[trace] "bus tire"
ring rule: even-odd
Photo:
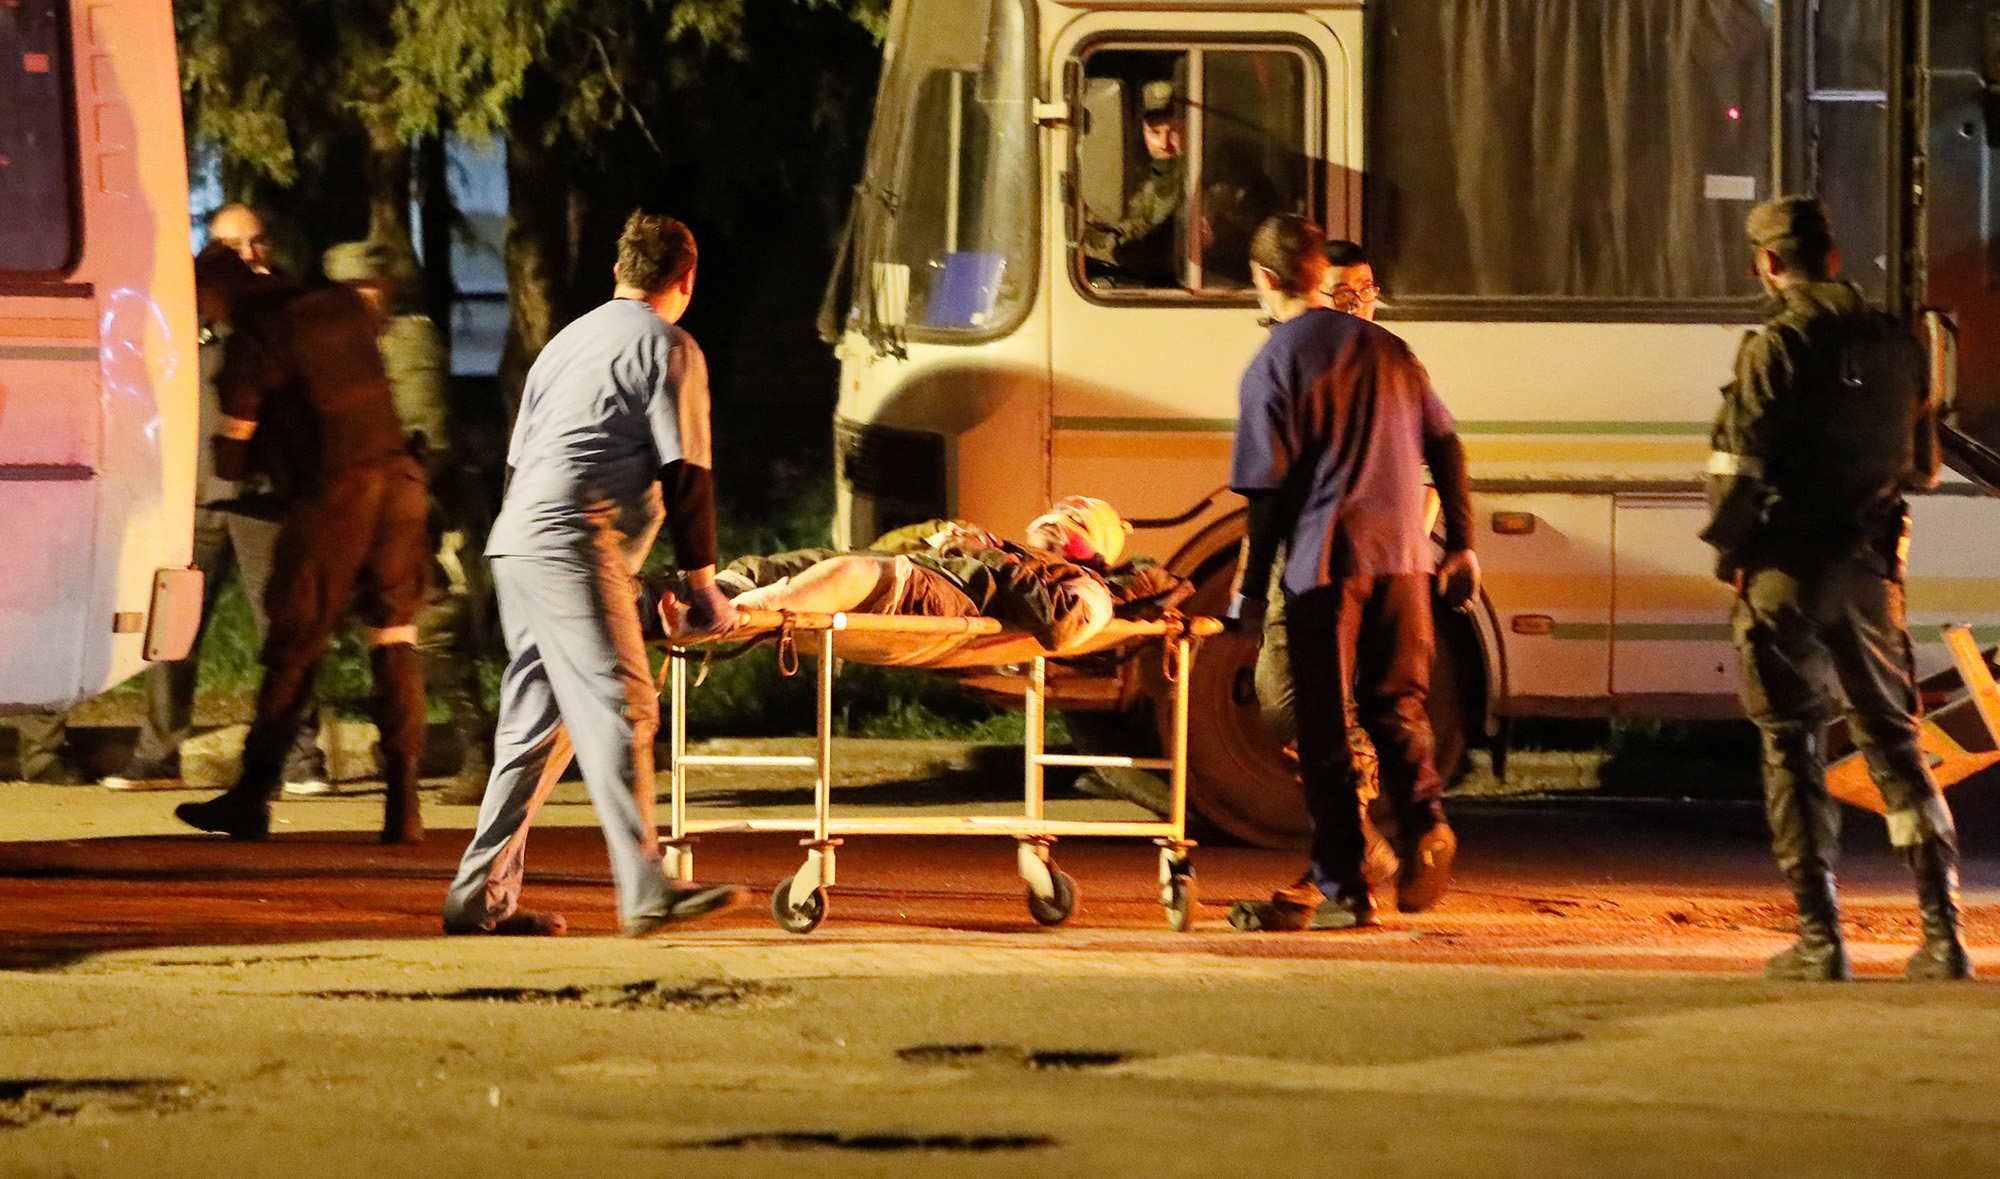
[[[1304,850],[1310,839],[1310,822],[1291,756],[1267,733],[1258,708],[1254,679],[1257,644],[1248,638],[1226,633],[1204,642],[1194,662],[1189,687],[1189,810],[1216,828],[1254,846]],[[1438,606],[1434,611],[1437,639],[1427,711],[1432,723],[1435,762],[1447,786],[1463,775],[1471,736],[1485,707],[1478,685],[1482,679],[1477,633],[1464,616]],[[1226,603],[1233,560],[1197,579],[1198,587],[1187,607],[1190,613],[1219,613]],[[1172,688],[1155,665],[1144,670],[1144,684],[1161,744],[1169,739]]]

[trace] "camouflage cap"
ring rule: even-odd
[[[1818,198],[1810,196],[1784,196],[1758,203],[1746,218],[1746,232],[1752,244],[1761,249],[1773,249],[1788,239],[1803,243],[1832,243],[1833,235],[1826,209]]]
[[[323,269],[328,279],[337,282],[364,282],[394,280],[402,277],[402,269],[392,248],[382,243],[362,241],[350,241],[330,247],[323,256]]]
[[[1184,100],[1177,92],[1175,84],[1169,81],[1146,82],[1141,89],[1142,112],[1145,117],[1173,117],[1183,113]]]

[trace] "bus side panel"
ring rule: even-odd
[[[155,571],[190,563],[198,402],[198,344],[188,232],[186,165],[171,7],[166,1],[78,3],[74,11],[78,138],[86,223],[83,261],[74,278],[94,284],[100,335],[102,433],[95,594],[83,633],[90,638],[77,692],[87,697],[144,669],[143,645]]]
[[[1475,542],[1506,649],[1508,708],[1524,711],[1569,713],[1582,710],[1583,701],[1604,701],[1609,691],[1612,581],[1612,496],[1600,495],[1474,493]],[[1506,534],[1495,531],[1495,520],[1524,520]]]
[[[75,593],[68,578],[47,576],[49,571],[88,567],[93,536],[88,527],[96,505],[96,486],[91,480],[39,479],[0,481],[0,520],[4,520],[6,560],[0,560],[0,653],[4,653],[6,691],[0,699],[0,709],[65,702],[74,698],[85,649],[67,638],[97,630],[89,625],[90,595]]]
[[[1714,576],[1715,553],[1698,535],[1710,519],[1705,495],[1698,491],[1678,494],[1619,494],[1615,506],[1615,583],[1612,692],[1620,698],[1653,697],[1661,714],[1728,712],[1737,683],[1736,661],[1729,634],[1733,591]],[[1693,697],[1712,697],[1709,707],[1697,706]],[[1621,713],[1635,711],[1621,702]]]

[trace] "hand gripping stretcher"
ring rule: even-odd
[[[1056,838],[1070,836],[1151,837],[1159,847],[1160,898],[1171,929],[1187,929],[1196,900],[1186,829],[1186,770],[1189,671],[1199,640],[1221,631],[1216,619],[1175,617],[1154,621],[1114,620],[1094,638],[1053,655],[1028,634],[986,617],[952,618],[850,613],[745,612],[730,632],[669,651],[670,809],[662,844],[664,872],[673,880],[693,880],[693,838],[713,832],[799,832],[807,855],[799,870],[773,888],[772,911],[778,926],[801,935],[815,929],[828,911],[827,889],[836,882],[836,851],[845,836],[870,834],[1012,836],[1031,915],[1045,925],[1059,925],[1071,915],[1076,899],[1075,883],[1054,864],[1050,851]],[[832,691],[836,661],[841,660],[936,670],[1025,665],[1024,808],[1019,816],[930,816],[899,818],[836,818],[832,810]],[[810,756],[691,755],[687,750],[688,661],[701,657],[700,647],[754,636],[775,637],[782,669],[796,671],[800,646],[816,658],[816,752]],[[1152,642],[1161,642],[1167,676],[1173,687],[1171,736],[1165,758],[1052,754],[1045,751],[1046,661]],[[1044,817],[1044,772],[1048,766],[1123,767],[1167,771],[1171,787],[1169,815],[1158,821],[1060,821]],[[687,816],[687,773],[694,767],[810,768],[815,772],[814,813],[810,819],[691,820]]]

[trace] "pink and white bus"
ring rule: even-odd
[[[200,575],[189,567],[198,399],[197,325],[189,251],[186,165],[171,7],[168,0],[7,0],[0,4],[0,713],[61,707],[100,692],[156,662],[186,655],[200,612]]]

